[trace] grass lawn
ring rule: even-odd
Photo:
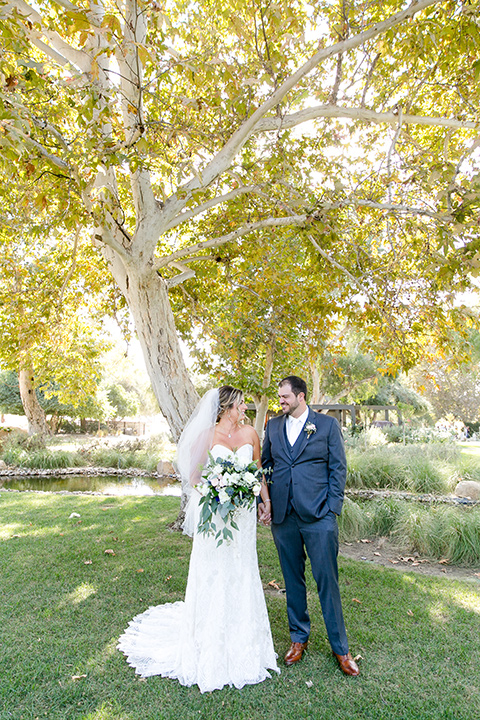
[[[480,461],[480,442],[476,441],[474,442],[462,442],[458,443],[459,447],[461,448],[461,452],[463,456],[473,458]]]
[[[311,577],[309,587],[313,626],[310,650],[298,667],[282,668],[282,674],[259,685],[201,695],[197,688],[184,688],[175,681],[161,678],[138,679],[115,644],[130,619],[148,606],[184,598],[191,539],[166,529],[176,516],[179,499],[166,497],[117,498],[0,492],[0,720],[81,720],[108,720],[279,719],[478,720],[480,713],[480,583],[420,576],[341,559],[340,570],[345,616],[353,654],[362,655],[360,678],[343,677],[331,656]],[[284,595],[267,590],[267,600],[276,650],[282,655],[289,645]],[[259,528],[259,559],[264,586],[272,580],[283,582],[269,529]]]

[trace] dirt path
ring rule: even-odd
[[[340,555],[350,559],[396,569],[396,570],[413,572],[425,575],[447,577],[460,580],[470,580],[480,585],[480,567],[470,567],[466,568],[449,565],[446,561],[440,561],[422,557],[417,554],[412,555],[404,554],[386,538],[378,538],[374,540],[362,540],[350,543],[340,542]]]

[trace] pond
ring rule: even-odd
[[[32,475],[25,476],[6,476],[0,477],[0,490],[55,492],[71,492],[78,493],[85,492],[119,496],[131,495],[136,496],[159,495],[168,495],[181,496],[181,485],[172,477],[143,477],[132,475],[125,476],[93,475],[44,476]]]

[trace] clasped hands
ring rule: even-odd
[[[271,501],[267,500],[269,501],[263,502],[258,503],[258,519],[260,523],[267,526],[271,524]]]

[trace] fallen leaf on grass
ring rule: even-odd
[[[362,604],[362,600],[361,602],[360,600],[356,598],[352,598],[352,602],[355,602],[359,604]]]
[[[399,557],[400,561],[407,562],[413,562],[415,561],[415,557],[411,556],[406,556],[408,557]]]
[[[173,576],[169,575],[165,577],[164,582],[167,582],[173,578],[171,577]]]
[[[388,559],[389,562],[393,564],[398,564],[399,562],[398,560]]]
[[[92,564],[92,560],[90,559],[86,560],[84,562],[85,565],[90,565]]]
[[[81,517],[79,513],[73,512],[72,512],[69,517],[69,519],[75,518],[79,518]]]
[[[280,588],[276,581],[273,580],[268,583],[268,586],[270,586],[277,590],[280,590]]]
[[[407,610],[407,614],[412,617],[414,616],[414,614],[411,610]]]
[[[137,572],[142,573],[145,571],[141,568],[139,568],[138,570],[137,568]]]
[[[357,662],[364,659],[363,658],[359,653],[358,655],[354,657],[354,661]]]
[[[88,677],[87,676],[86,674],[83,674],[79,675],[72,675],[71,678],[74,682],[75,681]]]
[[[309,688],[313,687],[313,682],[309,680],[307,681],[305,681],[306,686]]]
[[[381,554],[382,553],[378,552],[374,551],[376,552],[372,553],[376,556],[379,556],[380,558]]]
[[[474,573],[475,576],[480,578],[480,573]]]
[[[366,543],[371,543],[372,541],[368,539],[361,539],[360,542],[365,544]]]
[[[111,556],[115,556],[115,553],[113,549],[106,549],[104,552],[104,554],[111,555]]]
[[[449,564],[449,562],[450,562],[448,558],[443,558],[438,561],[439,564]]]

